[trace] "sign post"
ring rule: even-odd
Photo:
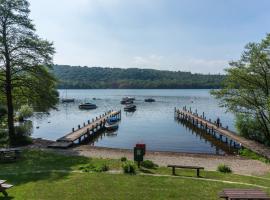
[[[136,144],[136,146],[134,148],[134,161],[137,161],[138,165],[138,167],[140,167],[140,163],[143,161],[145,153],[145,144]]]

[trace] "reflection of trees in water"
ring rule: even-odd
[[[216,154],[220,154],[220,150],[221,150],[227,154],[234,154],[237,150],[234,148],[229,146],[225,143],[219,140],[206,131],[199,128],[191,124],[191,123],[184,120],[176,120],[177,122],[181,124],[193,134],[194,134],[199,137],[201,141],[204,140],[206,144],[207,143],[209,142],[212,148],[214,145],[216,149]]]

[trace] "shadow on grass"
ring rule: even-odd
[[[144,168],[140,168],[139,171],[143,173],[150,174],[156,174],[154,172],[148,169]]]
[[[0,200],[11,200],[15,198],[11,196],[6,197],[2,196],[0,196]],[[1,194],[0,193],[0,195],[1,195]]]
[[[30,150],[26,150],[22,153],[22,157],[16,162],[8,163],[1,164],[0,178],[8,181],[6,182],[16,186],[30,182],[34,182],[43,180],[47,180],[51,182],[61,179],[66,178],[70,174],[72,170],[77,170],[80,165],[90,163],[92,159],[80,156],[70,156],[62,155],[51,152],[45,151]],[[61,170],[61,172],[57,172],[57,170]]]

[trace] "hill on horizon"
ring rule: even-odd
[[[148,69],[130,68],[122,69],[124,68],[94,67],[87,67],[63,65],[55,65],[52,71],[53,73],[59,81],[58,86],[59,89],[192,89],[190,88],[199,89],[213,89],[220,88],[225,77],[225,75],[216,74],[194,74],[190,72]]]

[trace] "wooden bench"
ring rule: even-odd
[[[10,184],[6,184],[5,182],[7,181],[4,180],[0,180],[0,193],[1,191],[6,198],[8,195],[9,194],[5,191],[8,189],[14,186]]]
[[[166,167],[171,167],[172,169],[172,174],[175,175],[176,175],[175,170],[175,168],[179,168],[190,169],[196,169],[197,171],[197,177],[200,177],[200,170],[202,169],[203,171],[204,167],[194,166],[189,166],[175,165],[169,165]]]
[[[13,148],[15,149],[0,149],[0,162],[13,161],[14,161],[20,158],[21,152],[21,150],[17,149]]]
[[[223,191],[219,193],[219,197],[228,200],[238,200],[242,199],[255,200],[270,200],[270,197],[263,191],[259,189],[224,189]]]

